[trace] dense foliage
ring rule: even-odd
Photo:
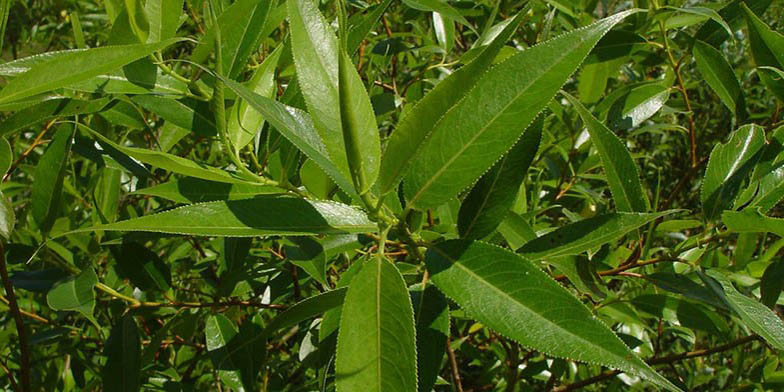
[[[694,1],[520,0],[0,0],[0,236],[0,369],[0,388],[14,391],[137,390],[354,391],[412,392],[457,391],[784,390],[783,255],[784,139],[784,3],[771,0]]]

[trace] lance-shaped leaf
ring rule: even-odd
[[[103,381],[103,390],[110,392],[132,392],[139,391],[141,387],[141,343],[137,325],[132,314],[126,313],[112,329],[109,337],[104,348],[104,354],[107,360],[101,372],[101,377]]]
[[[752,56],[755,62],[758,67],[771,67],[784,70],[784,35],[773,30],[768,26],[744,4],[741,5],[747,21],[749,40]],[[764,72],[759,72],[758,74],[763,83],[781,100],[784,101],[784,78],[778,77],[774,73]]]
[[[772,233],[784,238],[784,219],[765,216],[758,211],[751,209],[746,209],[741,211],[724,211],[722,215],[722,222],[726,225],[729,230],[739,233],[763,233],[767,232]]]
[[[374,231],[376,227],[363,212],[344,204],[326,201],[311,201],[292,197],[270,196],[262,196],[252,199],[234,200],[200,203],[177,208],[163,212],[123,221],[79,229],[75,231],[138,231],[207,236],[238,237],[283,235],[336,234]]]
[[[720,288],[715,286],[714,282],[708,282],[717,293],[723,296],[725,300],[731,309],[736,312],[744,324],[750,329],[759,335],[775,348],[780,350],[784,349],[784,323],[778,315],[761,303],[742,294],[737,290],[726,276],[717,270],[709,270],[705,273],[720,284]]]
[[[416,325],[417,358],[418,374],[418,392],[431,392],[436,381],[446,350],[447,339],[449,335],[450,320],[449,315],[449,305],[446,298],[434,285],[430,284],[423,289],[421,283],[409,288],[411,295]]]
[[[351,23],[348,29],[347,36],[347,52],[353,55],[361,43],[370,32],[386,10],[393,1],[394,0],[384,0],[383,3],[377,5],[368,13],[355,21],[353,18],[349,22]]]
[[[10,144],[6,138],[0,137],[0,173],[5,174],[10,170],[14,158],[13,151]]]
[[[772,2],[772,0],[735,0],[730,2],[718,11],[719,15],[730,27],[734,31],[740,28],[744,21],[743,11],[741,9],[741,4],[745,4],[758,15],[762,15]],[[712,19],[708,21],[697,31],[696,38],[718,48],[729,36],[724,27],[715,20]]]
[[[734,132],[730,140],[726,143],[715,146],[710,155],[702,185],[700,197],[705,215],[709,219],[717,219],[722,211],[729,208],[733,203],[745,178],[750,174],[760,156],[760,152],[765,143],[763,128],[752,124],[741,127]]]
[[[775,306],[781,293],[782,289],[784,289],[784,259],[779,259],[768,265],[760,281],[760,292],[761,302],[767,307],[772,308]]]
[[[734,71],[720,51],[702,41],[696,41],[693,48],[693,53],[697,67],[705,81],[731,111],[739,117],[745,116],[745,103],[743,93],[741,89],[740,84]]]
[[[528,168],[537,153],[542,134],[543,119],[541,115],[535,122],[531,124],[520,139],[510,151],[487,172],[482,177],[463,201],[458,214],[458,228],[461,238],[472,239],[481,239],[492,233],[501,223],[514,203],[519,191],[520,185],[526,176]]]
[[[640,126],[643,122],[651,117],[661,109],[669,97],[669,88],[659,83],[648,83],[631,89],[620,97],[616,99],[608,109],[607,118],[607,122],[610,127],[615,130],[631,129]]]
[[[59,98],[45,101],[21,110],[6,118],[0,125],[0,135],[4,136],[16,131],[50,119],[97,112],[105,108],[111,100],[110,98],[105,98],[89,101],[67,98]]]
[[[156,42],[172,38],[176,35],[176,31],[180,24],[180,17],[183,11],[183,0],[148,0],[145,5],[145,10],[148,18],[149,26],[149,30],[148,43]]]
[[[0,236],[7,240],[9,239],[12,232],[16,223],[16,218],[14,210],[11,204],[9,199],[0,191]]]
[[[105,148],[113,149],[121,153],[147,164],[175,173],[210,181],[227,183],[252,184],[252,180],[247,180],[236,176],[228,172],[175,155],[142,148],[120,146],[97,132],[84,125],[79,124],[81,128],[86,130],[92,134]]]
[[[653,213],[615,213],[599,215],[566,225],[526,243],[518,252],[533,260],[540,260],[550,257],[557,257],[571,255],[576,255],[604,244],[615,240],[636,229],[660,217],[676,212],[676,209]]]
[[[292,50],[299,86],[319,135],[331,160],[340,171],[350,178],[347,158],[341,123],[339,88],[339,55],[338,42],[334,32],[323,17],[314,0],[287,0]]]
[[[363,83],[350,58],[345,52],[340,52],[339,57],[339,93],[340,117],[348,164],[357,193],[362,194],[366,193],[375,182],[378,175],[380,162],[380,139],[374,111]]]
[[[310,116],[303,111],[254,93],[241,84],[221,77],[224,83],[240,97],[258,112],[287,139],[318,165],[341,189],[349,194],[353,193],[353,187],[347,171],[343,171],[331,160],[326,148],[319,135]]]
[[[176,100],[154,95],[137,95],[132,98],[133,102],[156,114],[165,120],[181,128],[186,129],[203,136],[213,136],[217,134],[217,129],[213,113],[209,109],[209,104],[205,102],[188,99]]]
[[[221,44],[222,70],[221,74],[227,75],[232,79],[236,79],[245,67],[251,54],[257,50],[262,39],[265,25],[268,17],[275,2],[263,0],[239,0],[234,3],[218,16],[217,21],[220,31]],[[214,48],[215,38],[215,29],[211,28],[204,36],[192,57],[193,61],[201,63],[205,61]]]
[[[280,194],[285,193],[285,190],[273,186],[244,183],[230,183],[209,181],[191,177],[185,177],[150,187],[138,189],[130,194],[147,195],[160,197],[180,203],[193,203],[224,200],[235,200],[251,198],[259,195],[268,194]]]
[[[638,169],[630,153],[621,139],[599,121],[575,98],[567,93],[563,93],[564,97],[572,104],[582,120],[591,137],[591,141],[599,153],[613,199],[618,212],[646,212],[649,207],[649,203],[641,184]]]
[[[0,103],[5,103],[67,86],[116,69],[164,48],[178,41],[176,38],[165,41],[149,44],[122,45],[69,51],[52,59],[35,64],[29,70],[10,81],[0,92]]]
[[[768,212],[784,198],[784,125],[770,132],[768,144],[765,147],[752,175],[752,181],[747,188],[738,199],[738,203],[752,199],[746,208],[758,208],[764,213]]]
[[[437,13],[455,20],[473,30],[473,27],[458,10],[448,4],[447,2],[438,0],[403,0],[403,3],[412,8],[417,10]]]
[[[250,143],[264,125],[264,117],[257,111],[250,106],[247,102],[241,101],[235,103],[228,115],[228,121],[227,130],[229,139],[234,147],[238,150],[240,150]],[[285,46],[282,44],[270,54],[255,71],[250,80],[246,83],[246,87],[255,93],[268,98],[273,98],[275,93],[275,70]]]
[[[680,390],[650,368],[625,345],[610,329],[597,318],[580,301],[528,259],[507,250],[489,244],[464,240],[449,240],[429,248],[426,257],[426,264],[434,284],[450,298],[463,308],[468,315],[492,329],[518,342],[524,346],[556,357],[599,364],[640,376],[660,387],[673,391]]]
[[[630,10],[612,16],[580,29],[572,31],[521,52],[489,70],[461,101],[451,108],[437,124],[425,144],[415,157],[404,183],[404,189],[408,205],[420,209],[436,207],[447,201],[472,184],[500,158],[512,146],[535,117],[548,103],[602,36],[612,27],[637,10]]]
[[[77,311],[89,319],[93,321],[93,311],[95,304],[95,295],[94,288],[98,281],[95,272],[90,268],[86,268],[82,273],[76,276],[67,278],[55,284],[47,294],[47,303],[49,307],[55,310]]]
[[[213,363],[218,369],[218,375],[220,380],[228,386],[236,390],[242,390],[242,380],[238,366],[235,362],[238,358],[230,357],[229,348],[229,343],[238,335],[238,330],[232,321],[221,314],[216,314],[209,317],[205,323],[205,339],[207,350]]]
[[[367,262],[351,282],[343,304],[338,337],[335,373],[337,392],[368,391],[366,392],[417,392],[417,360],[413,311],[410,297],[402,276],[396,267],[388,261],[380,258],[374,258]]]
[[[398,123],[387,144],[381,164],[381,170],[379,176],[379,185],[380,193],[385,194],[396,187],[415,156],[441,117],[467,95],[490,66],[500,51],[519,25],[521,14],[514,17],[482,51],[474,60],[452,73],[438,84],[409,110],[403,116]]]
[[[74,129],[69,123],[59,128],[36,166],[33,182],[32,195],[32,216],[42,232],[46,233],[50,230],[55,219],[62,212],[59,204],[61,199],[63,182],[67,167],[67,161],[71,148]]]

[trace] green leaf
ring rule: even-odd
[[[349,26],[347,34],[347,52],[352,55],[357,49],[365,38],[370,32],[386,10],[393,1],[394,0],[384,0],[384,2],[375,6],[371,11]],[[354,22],[353,18],[350,22]]]
[[[631,89],[616,100],[612,104],[608,110],[607,118],[607,122],[612,130],[625,130],[638,127],[644,122],[655,114],[662,108],[669,98],[669,88],[659,83],[649,83]]]
[[[139,391],[141,387],[141,342],[137,325],[132,314],[126,313],[113,328],[104,348],[104,355],[108,358],[101,372],[101,378],[103,382],[103,390],[109,392],[130,392]]]
[[[705,81],[731,111],[739,117],[745,117],[745,105],[743,93],[741,89],[740,84],[734,71],[722,54],[718,50],[702,41],[696,41],[693,48],[693,54],[698,69]]]
[[[733,31],[739,29],[744,20],[743,12],[741,9],[741,4],[745,4],[753,10],[757,15],[762,15],[772,2],[772,0],[735,0],[730,2],[718,11],[719,16],[731,27]],[[729,37],[724,27],[714,20],[708,20],[697,32],[696,39],[703,41],[717,48]]]
[[[259,112],[255,110],[246,102],[241,101],[234,104],[229,114],[227,129],[229,139],[232,145],[238,150],[240,150],[250,143],[257,134],[263,127],[265,123],[264,118]],[[274,98],[276,85],[275,80],[275,71],[279,61],[281,54],[285,50],[285,45],[281,44],[270,54],[254,72],[253,76],[245,85],[251,91],[261,96],[268,98]]]
[[[500,158],[514,143],[539,112],[545,107],[598,41],[609,29],[637,10],[630,10],[611,16],[584,28],[572,31],[518,53],[485,73],[473,89],[438,122],[425,144],[415,157],[404,183],[404,189],[409,208],[415,207],[420,209],[436,207],[452,198],[472,184]]]
[[[721,217],[722,222],[726,225],[729,230],[738,233],[762,233],[769,232],[784,238],[784,219],[765,216],[758,211],[751,209],[746,209],[741,211],[724,211]]]
[[[159,43],[110,46],[98,48],[73,50],[58,56],[54,59],[43,61],[30,67],[30,69],[12,80],[0,91],[0,103],[4,103],[25,98],[33,95],[60,88],[112,71],[159,50],[163,49],[178,41],[178,39],[170,39]]]
[[[261,96],[252,92],[242,85],[227,79],[221,78],[224,83],[240,97],[258,112],[287,139],[318,165],[342,190],[348,193],[353,193],[353,186],[347,171],[343,171],[330,159],[329,154],[316,129],[310,116],[306,113],[300,110]]]
[[[116,221],[119,208],[122,174],[121,170],[109,167],[105,167],[99,172],[93,194],[99,217],[104,223]]]
[[[93,321],[93,311],[95,304],[95,295],[94,288],[98,281],[97,277],[92,268],[87,268],[76,276],[69,277],[57,283],[47,294],[47,303],[49,307],[55,310],[70,311],[76,311]]]
[[[611,242],[640,227],[660,217],[676,212],[676,209],[653,213],[614,213],[599,215],[566,225],[526,243],[518,252],[533,260],[540,260],[552,257],[557,257],[571,255],[576,255],[604,244]]]
[[[646,212],[649,208],[649,203],[641,184],[638,169],[630,153],[624,144],[624,142],[598,120],[574,97],[564,92],[564,96],[573,106],[582,119],[584,124],[590,135],[591,141],[599,153],[613,199],[618,212]]]
[[[784,70],[784,35],[773,30],[755,15],[744,3],[741,7],[743,9],[747,23],[749,40],[752,56],[757,67],[767,66]],[[778,78],[766,72],[757,73],[763,82],[780,100],[784,101],[784,79]]]
[[[666,6],[666,9],[671,9],[679,12],[691,14],[701,16],[711,20],[719,25],[726,32],[728,37],[732,37],[733,31],[729,25],[724,21],[719,13],[714,10],[710,8],[702,7],[685,7],[681,8],[677,7]]]
[[[715,146],[711,152],[701,189],[700,197],[705,215],[708,219],[717,219],[722,211],[729,208],[733,203],[738,194],[741,184],[751,172],[760,156],[760,152],[765,143],[764,130],[759,126],[751,124],[739,128],[733,133],[731,139],[726,143]]]
[[[13,232],[16,221],[15,213],[9,199],[0,191],[0,234],[4,239],[8,240]]]
[[[149,31],[148,42],[152,43],[161,41],[175,37],[178,28],[180,24],[180,17],[183,11],[183,0],[146,0],[145,9],[149,24]]]
[[[266,23],[275,2],[271,1],[249,0],[238,0],[217,17],[217,22],[220,29],[222,68],[221,75],[226,75],[231,79],[236,79],[245,67],[250,56],[259,48]],[[192,60],[199,63],[203,63],[214,49],[215,39],[215,29],[211,28],[203,37],[193,54]]]
[[[129,241],[124,241],[122,245],[117,249],[113,249],[113,254],[116,261],[116,269],[119,276],[124,279],[128,279],[134,287],[136,287],[143,291],[156,290],[165,292],[171,288],[171,274],[169,266],[154,252],[137,242]]]
[[[776,304],[784,286],[784,260],[780,259],[773,262],[771,262],[765,270],[760,281],[760,292],[761,302],[766,306],[772,309]]]
[[[431,284],[423,289],[421,283],[409,288],[414,311],[416,329],[418,388],[418,392],[430,392],[436,382],[446,350],[447,339],[449,335],[450,320],[448,303],[446,297]]]
[[[495,38],[474,60],[452,73],[438,84],[409,110],[404,114],[390,137],[383,155],[379,177],[379,188],[381,194],[385,194],[392,190],[396,187],[415,156],[441,118],[468,94],[488,68],[519,25],[521,15],[519,14],[513,18]]]
[[[376,227],[363,212],[346,205],[335,202],[323,201],[311,201],[292,197],[270,196],[261,196],[253,199],[234,200],[200,203],[177,208],[163,212],[109,224],[77,229],[76,232],[95,231],[138,231],[207,236],[238,237],[282,235],[341,234],[373,231]]]
[[[285,193],[285,190],[273,186],[239,183],[230,183],[209,181],[191,177],[185,177],[150,187],[138,189],[130,194],[145,195],[149,195],[164,198],[175,202],[188,204],[194,203],[223,200],[235,200],[251,198],[259,195],[272,194],[280,194]]]
[[[301,301],[287,309],[272,320],[265,328],[265,335],[270,337],[273,332],[293,326],[301,322],[312,318],[331,309],[341,306],[344,302],[347,292],[346,288],[337,288],[337,289],[313,296]]]
[[[335,381],[338,392],[362,391],[373,392],[387,391],[404,392],[417,392],[417,359],[413,311],[410,298],[402,276],[396,267],[387,260],[375,257],[366,263],[350,284],[343,304],[338,337],[335,371]]]
[[[434,0],[403,0],[403,3],[414,9],[427,12],[435,12],[454,20],[462,24],[472,30],[475,31],[473,27],[458,10],[451,6],[446,1]]]
[[[737,203],[744,202],[751,200],[746,208],[759,208],[764,213],[768,212],[780,202],[784,196],[784,125],[770,132],[768,144],[765,147],[752,175],[752,181],[744,192],[740,196]]]
[[[721,287],[714,290],[724,295],[725,300],[732,310],[738,314],[744,324],[750,329],[759,335],[775,348],[780,350],[784,348],[784,324],[778,315],[761,303],[746,296],[737,291],[737,290],[726,276],[720,272],[714,269],[706,271],[706,274],[715,280]]]
[[[66,164],[71,148],[74,129],[69,123],[59,127],[53,138],[36,166],[33,180],[32,195],[32,216],[42,232],[48,233],[57,217],[61,212],[60,200],[62,195],[63,182],[67,168]]]
[[[493,245],[463,240],[450,240],[438,244],[428,249],[426,261],[433,283],[450,298],[460,305],[468,315],[499,333],[512,339],[524,346],[555,357],[599,364],[640,376],[660,387],[675,391],[680,390],[650,368],[625,345],[609,328],[600,321],[581,302],[529,260],[521,256]]]
[[[102,110],[108,105],[111,100],[110,98],[105,98],[89,101],[67,98],[60,98],[45,101],[21,110],[6,118],[0,125],[0,135],[4,136],[47,120],[71,116],[79,114],[85,114],[94,113]]]
[[[242,382],[239,370],[233,370],[238,368],[238,365],[234,363],[234,359],[228,354],[229,344],[238,334],[238,330],[232,321],[221,314],[216,314],[208,317],[205,324],[205,339],[207,350],[213,363],[218,369],[219,379],[231,388],[238,390],[242,390]]]
[[[351,178],[341,123],[339,84],[339,55],[338,44],[335,34],[320,12],[314,0],[288,0],[288,13],[293,57],[297,73],[298,82],[317,131],[331,161],[347,178]]]
[[[189,130],[201,136],[213,136],[217,134],[217,129],[213,113],[209,109],[209,104],[205,102],[193,100],[187,98],[176,100],[154,95],[136,95],[131,100],[135,103],[148,110],[156,114],[165,120],[181,128]]]
[[[189,160],[175,155],[151,150],[143,148],[129,147],[121,146],[111,141],[96,131],[91,129],[84,125],[78,124],[82,129],[86,130],[94,136],[104,147],[113,149],[147,164],[175,173],[210,181],[222,182],[232,184],[254,184],[249,180],[243,179],[225,171]]]
[[[13,159],[13,152],[11,146],[6,138],[0,137],[0,172],[3,176],[9,171],[12,165]]]
[[[13,0],[0,0],[0,52],[1,54],[4,41],[4,36],[11,6],[13,4]]]
[[[336,254],[353,250],[362,246],[358,240],[357,235],[332,235],[321,238],[308,237],[304,236],[298,237],[290,237],[289,240],[297,245],[297,247],[285,247],[286,255],[290,262],[298,266],[324,286],[329,286],[326,269],[326,265]]]
[[[458,216],[458,228],[461,238],[472,239],[481,239],[491,234],[501,223],[514,203],[519,191],[520,186],[527,174],[528,168],[532,162],[538,150],[542,135],[543,115],[532,123],[512,149],[486,173],[481,178],[462,202]]]
[[[379,131],[377,127],[375,114],[366,90],[360,77],[350,58],[345,52],[340,52],[339,57],[339,94],[340,116],[348,164],[357,193],[361,195],[367,192],[375,182],[378,176],[381,155]]]

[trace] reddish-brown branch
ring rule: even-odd
[[[4,252],[4,248],[2,242],[0,242],[0,277],[6,292],[9,308],[13,316],[15,321],[19,339],[20,353],[20,370],[22,391],[27,392],[32,391],[30,373],[30,353],[28,344],[26,331],[24,325],[21,312],[8,274]]]

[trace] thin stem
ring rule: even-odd
[[[446,348],[449,360],[452,379],[453,379],[453,384],[456,392],[463,392],[462,384],[459,372],[459,369],[454,351],[451,346],[451,340],[447,338]]]
[[[3,244],[0,240],[0,276],[7,295],[9,308],[14,318],[19,338],[20,352],[20,357],[21,361],[20,365],[21,381],[22,391],[27,392],[32,391],[30,372],[30,352],[28,344],[27,335],[20,309],[18,305],[16,296],[8,274]]]

